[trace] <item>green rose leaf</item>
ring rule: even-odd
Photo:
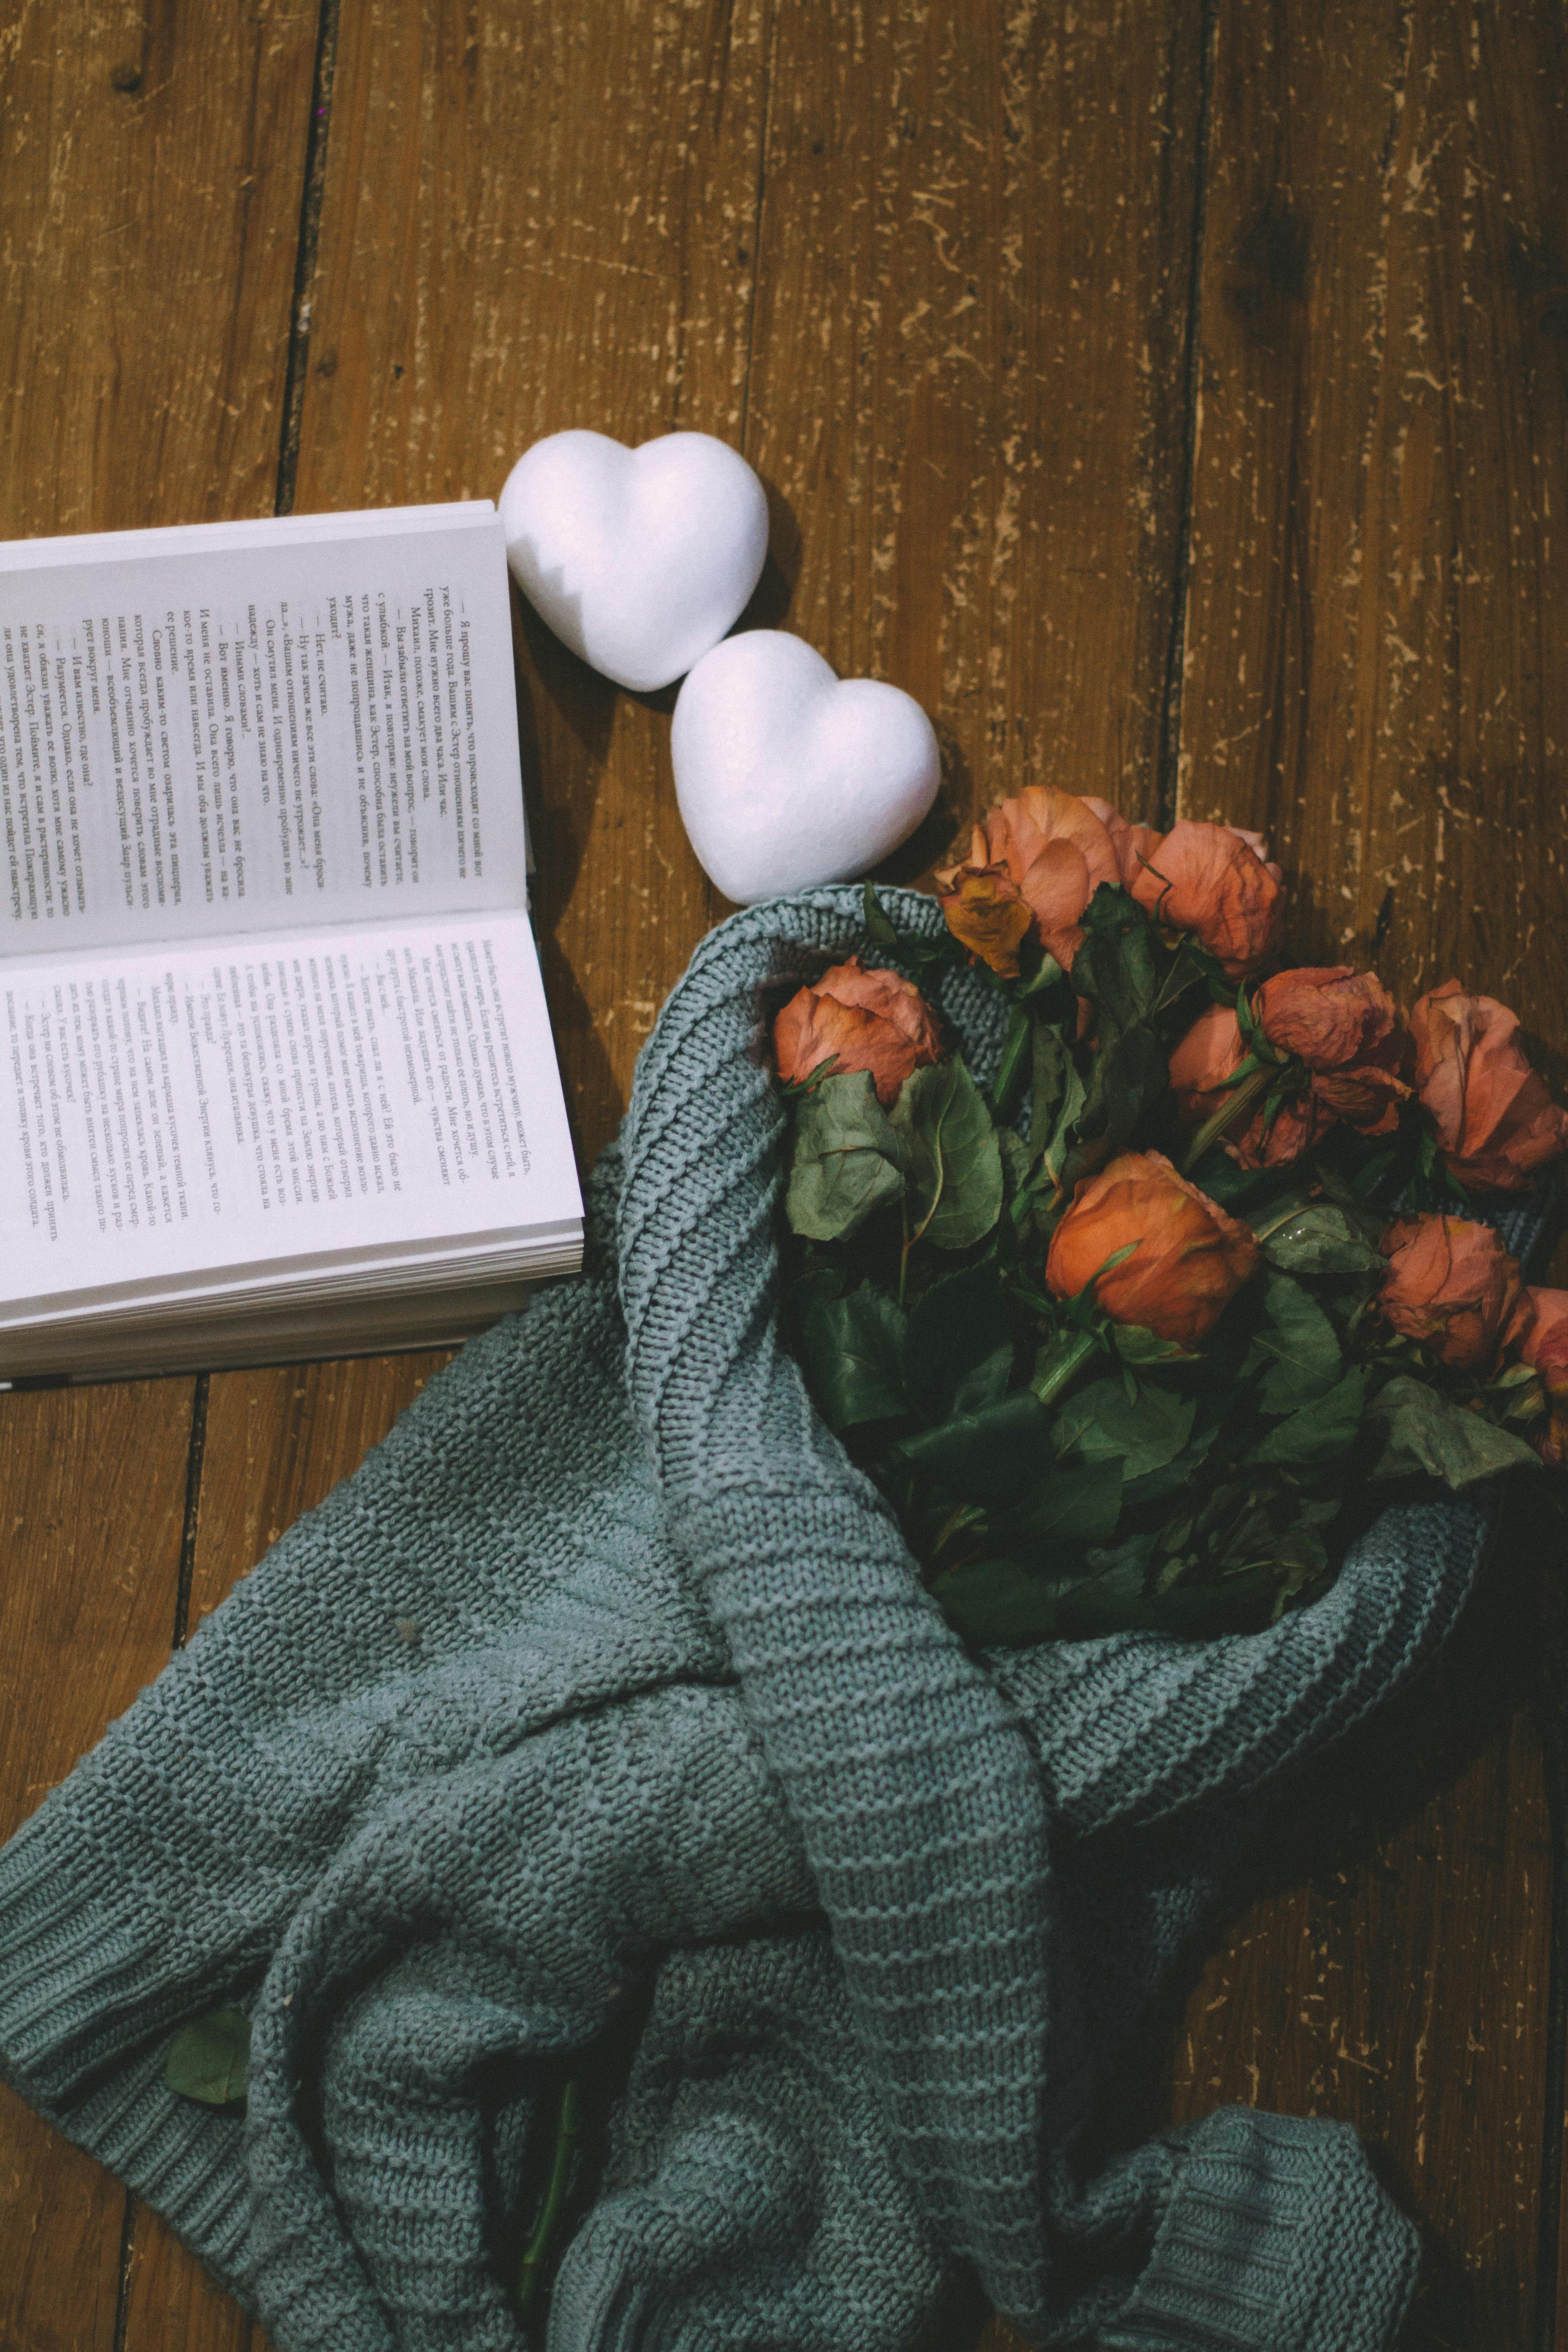
[[[1196,1412],[1196,1400],[1146,1378],[1140,1385],[1136,1401],[1129,1401],[1120,1379],[1100,1379],[1074,1392],[1057,1412],[1054,1433],[1058,1458],[1077,1457],[1085,1462],[1113,1460],[1130,1482],[1173,1461],[1189,1441]]]
[[[1113,1323],[1108,1327],[1107,1335],[1122,1360],[1135,1368],[1159,1363],[1199,1360],[1198,1351],[1183,1348],[1179,1343],[1163,1339],[1147,1328],[1130,1324]]]
[[[991,1517],[992,1531],[1010,1547],[1068,1543],[1102,1544],[1113,1534],[1121,1509],[1122,1475],[1120,1462],[1105,1460],[1047,1475],[1012,1509]]]
[[[902,1383],[921,1411],[944,1418],[957,1407],[970,1412],[998,1400],[1007,1389],[1014,1356],[1013,1339],[999,1270],[994,1258],[988,1257],[932,1283],[910,1313],[902,1361]]]
[[[251,2029],[249,2018],[239,2009],[223,2008],[184,2028],[174,2036],[165,2061],[164,2078],[168,2089],[176,2095],[208,2105],[220,2106],[240,2102],[246,2097]]]
[[[1128,1536],[1119,1544],[1088,1552],[1083,1570],[1061,1587],[1058,1596],[1058,1622],[1062,1633],[1081,1638],[1148,1628],[1161,1622],[1160,1604],[1146,1590],[1156,1538],[1152,1531]]]
[[[1264,1411],[1283,1415],[1327,1395],[1340,1379],[1342,1367],[1342,1348],[1331,1319],[1302,1286],[1284,1274],[1271,1276],[1263,1295],[1263,1323],[1242,1368],[1244,1378],[1263,1374],[1259,1393]]]
[[[1004,1173],[1005,1194],[1009,1201],[1015,1198],[1028,1180],[1031,1165],[1030,1149],[1013,1127],[1004,1124],[995,1129]]]
[[[945,1617],[963,1639],[978,1646],[1028,1644],[1049,1638],[1057,1630],[1057,1602],[1053,1588],[1015,1559],[1002,1558],[952,1570],[935,1579],[931,1589]]]
[[[899,1450],[906,1461],[955,1494],[982,1500],[1005,1497],[1017,1493],[1039,1469],[1046,1456],[1047,1412],[1030,1390],[1023,1388],[973,1412],[955,1413],[933,1428],[902,1439]]]
[[[890,1118],[901,1164],[908,1170],[908,1216],[912,1234],[943,1249],[961,1250],[982,1239],[995,1225],[1004,1200],[1001,1154],[989,1109],[963,1063],[956,1059],[916,1070],[905,1082]]]
[[[801,1344],[814,1393],[826,1420],[836,1431],[866,1423],[902,1417],[910,1411],[901,1371],[907,1318],[892,1299],[868,1282],[844,1298],[823,1296],[826,1286],[814,1283],[802,1303],[798,1320]]]
[[[1058,1177],[1066,1157],[1068,1140],[1087,1097],[1085,1084],[1074,1060],[1068,1037],[1061,1029],[1043,1022],[1035,1025],[1031,1130],[1032,1149],[1053,1178]]]
[[[1488,1419],[1503,1426],[1529,1425],[1540,1420],[1548,1411],[1548,1396],[1543,1378],[1535,1368],[1521,1361],[1506,1367],[1479,1393],[1476,1403]]]
[[[1292,1412],[1250,1449],[1245,1459],[1253,1464],[1314,1465],[1337,1461],[1352,1447],[1365,1408],[1365,1374],[1359,1366],[1347,1372],[1326,1394]]]
[[[1101,883],[1080,920],[1085,936],[1074,958],[1072,977],[1075,992],[1089,999],[1097,1008],[1099,1034],[1108,1043],[1151,1016],[1159,996],[1163,977],[1149,916],[1124,887]]]
[[[1371,1402],[1367,1416],[1385,1425],[1385,1444],[1371,1475],[1377,1479],[1428,1473],[1457,1491],[1509,1469],[1541,1466],[1536,1453],[1521,1437],[1445,1398],[1424,1382],[1405,1374],[1391,1379]]]
[[[931,1590],[945,1615],[965,1639],[978,1645],[1019,1645],[1062,1634],[1095,1634],[1121,1631],[1152,1622],[1144,1590],[1154,1538],[1147,1534],[1131,1537],[1112,1550],[1087,1550],[1068,1573],[1043,1576],[1025,1555],[1010,1552],[949,1571],[934,1580]]]
[[[1295,1207],[1285,1213],[1272,1212],[1256,1226],[1264,1256],[1270,1265],[1291,1275],[1346,1275],[1384,1272],[1387,1262],[1356,1228],[1343,1209],[1331,1202],[1315,1202]]]
[[[1167,1461],[1127,1482],[1124,1499],[1130,1504],[1142,1505],[1166,1497],[1184,1486],[1201,1465],[1219,1434],[1220,1422],[1216,1419],[1197,1428],[1189,1443]]]
[[[880,903],[873,885],[868,880],[863,888],[863,913],[866,928],[871,939],[885,949],[896,949],[900,942],[900,935]]]
[[[878,1100],[869,1072],[833,1074],[800,1100],[795,1118],[795,1146],[785,1201],[785,1216],[793,1231],[811,1240],[832,1241],[850,1236],[878,1209],[897,1201],[903,1188],[901,1146]]]
[[[1168,1089],[1168,1064],[1165,1049],[1152,1029],[1139,1024],[1118,1034],[1096,1056],[1086,1103],[1076,1122],[1076,1141],[1064,1158],[1060,1181],[1069,1194],[1076,1184],[1130,1147],[1139,1128],[1164,1097]]]

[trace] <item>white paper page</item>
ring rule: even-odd
[[[447,530],[482,524],[494,517],[496,509],[489,499],[430,504],[153,527],[121,531],[57,535],[0,543],[0,570],[52,568],[107,557],[113,560],[170,553],[200,552],[229,547],[249,550],[261,546],[404,535],[416,531]]]
[[[390,1253],[574,1223],[582,1207],[531,930],[525,914],[499,910],[469,917],[273,935],[136,954],[17,960],[0,973],[0,1322],[58,1311],[70,1299],[110,1307],[168,1288],[216,1287],[284,1269],[384,1259]]]
[[[0,547],[0,954],[137,943],[524,903],[526,861],[503,531],[489,508],[444,516],[300,518],[297,523],[211,526]]]

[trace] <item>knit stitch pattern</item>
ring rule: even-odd
[[[509,2287],[563,2066],[637,2025],[595,2204],[565,2249],[549,2305],[551,2352],[902,2352],[965,2273],[1032,2339],[1189,2352],[1374,2352],[1392,2338],[1414,2281],[1416,2244],[1343,2126],[1224,2111],[1083,2177],[1074,2149],[1118,2051],[1273,1793],[1430,1655],[1466,1597],[1486,1534],[1483,1507],[1450,1502],[1384,1515],[1324,1598],[1261,1634],[1192,1643],[1148,1634],[975,1655],[930,1603],[892,1514],[818,1420],[777,1330],[777,1219],[784,1112],[758,1048],[761,983],[863,948],[858,892],[829,889],[749,908],[703,942],[644,1050],[624,1131],[591,1186],[588,1270],[461,1352],[360,1471],[287,1535],[0,1855],[0,2071],[160,2210],[289,2352],[513,2352],[530,2339]],[[168,2040],[184,2021],[231,2000],[252,2013],[251,2090],[243,2116],[180,2102],[162,2084]],[[998,1049],[999,1001],[956,971],[942,1002],[981,1076]],[[897,920],[934,930],[931,901],[900,896]]]

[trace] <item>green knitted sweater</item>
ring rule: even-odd
[[[623,1134],[593,1183],[589,1269],[461,1352],[358,1474],[287,1535],[0,1855],[0,2068],[25,2096],[155,2205],[288,2352],[513,2352],[529,2338],[509,2287],[566,2063],[609,2035],[632,2050],[594,2208],[573,2230],[549,2303],[551,2352],[894,2352],[917,2341],[945,2282],[969,2273],[1027,2337],[1163,2351],[1376,2352],[1394,2333],[1414,2278],[1417,2246],[1345,2127],[1226,2109],[1084,2177],[1076,2151],[1118,2049],[1272,1790],[1420,1664],[1452,1621],[1478,1565],[1484,1514],[1454,1503],[1388,1514],[1323,1599],[1262,1634],[1188,1645],[1145,1634],[974,1656],[931,1607],[888,1507],[816,1417],[776,1329],[774,1227],[784,1116],[758,1050],[760,983],[860,944],[858,893],[826,889],[744,911],[703,941],[643,1053]],[[229,2000],[253,2014],[249,2099],[242,2114],[181,2102],[162,2082],[168,2041],[183,2021]],[[997,1049],[997,1000],[959,973],[944,1001],[981,1072]],[[901,924],[935,922],[931,901],[903,899]]]

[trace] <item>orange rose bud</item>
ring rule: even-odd
[[[1521,1347],[1521,1360],[1541,1373],[1547,1392],[1549,1417],[1545,1433],[1537,1441],[1542,1460],[1552,1465],[1568,1465],[1568,1291],[1531,1286],[1526,1295],[1533,1319]]]
[[[903,1081],[917,1068],[941,1059],[940,1034],[935,1017],[914,984],[890,971],[866,969],[853,957],[797,992],[775,1017],[773,1037],[779,1076],[786,1083],[799,1083],[827,1060],[836,1058],[837,1072],[868,1071],[884,1109],[895,1104]]]
[[[959,942],[1000,975],[1010,978],[1018,976],[1018,948],[1031,929],[1031,914],[1004,867],[972,862],[939,870],[934,877],[939,904],[949,928]],[[984,856],[984,836],[977,826],[974,835],[981,857]]]
[[[1266,861],[1255,841],[1226,825],[1181,821],[1162,839],[1130,885],[1133,897],[1164,926],[1191,932],[1219,961],[1227,978],[1237,981],[1259,967],[1275,950],[1283,921],[1284,893],[1279,869]]]
[[[1115,1321],[1143,1326],[1167,1340],[1192,1347],[1208,1332],[1236,1291],[1254,1275],[1261,1259],[1251,1230],[1233,1219],[1156,1152],[1120,1155],[1080,1188],[1055,1232],[1047,1258],[1047,1280],[1053,1296],[1068,1299],[1094,1280],[1096,1303]],[[1107,1261],[1131,1243],[1131,1255],[1102,1275]]]
[[[1531,1317],[1518,1266],[1491,1227],[1441,1213],[1395,1221],[1384,1234],[1379,1245],[1389,1260],[1388,1276],[1375,1303],[1396,1331],[1424,1343],[1444,1365],[1486,1377],[1503,1346],[1524,1335]]]
[[[1273,976],[1258,991],[1256,1008],[1265,1036],[1279,1051],[1293,1053],[1313,1074],[1313,1091],[1325,1111],[1364,1132],[1384,1135],[1397,1126],[1399,1103],[1411,1092],[1397,1075],[1404,1047],[1394,1002],[1374,973],[1356,974],[1351,967],[1298,968]]]
[[[1453,979],[1418,1000],[1410,1017],[1415,1045],[1415,1083],[1421,1099],[1434,1118],[1446,1164],[1460,1183],[1474,1190],[1516,1192],[1532,1188],[1537,1170],[1568,1149],[1568,1113],[1555,1104],[1518,1042],[1518,1017],[1495,999],[1466,993]]]

